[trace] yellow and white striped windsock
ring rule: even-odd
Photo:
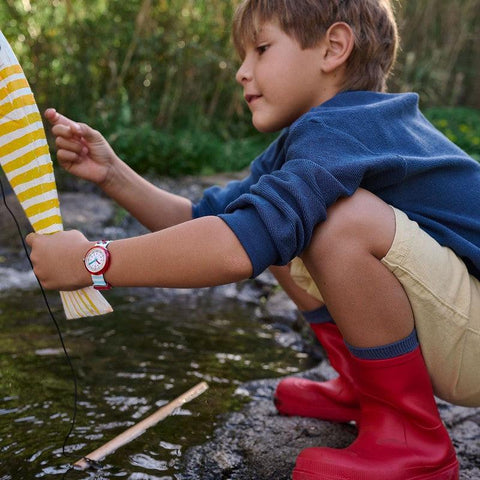
[[[63,230],[63,226],[53,168],[42,122],[34,97],[20,65],[8,42],[0,30],[0,164],[35,232],[45,234]],[[92,287],[70,292],[60,292],[66,316],[68,319],[99,315],[111,312],[112,308],[100,293]]]

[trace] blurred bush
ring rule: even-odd
[[[401,39],[401,49],[394,75],[391,79],[390,86],[393,91],[416,91],[420,93],[423,106],[455,106],[460,105],[476,108],[480,108],[480,17],[480,0],[393,0],[397,7],[397,18]]]
[[[246,167],[255,157],[259,155],[275,136],[269,135],[254,135],[243,138],[231,138],[226,140],[215,134],[206,130],[180,129],[171,132],[160,130],[147,122],[138,126],[122,127],[108,138],[118,155],[123,159],[128,160],[129,165],[139,172],[155,172],[163,175],[174,176],[193,174],[210,174],[223,171],[237,171]]]

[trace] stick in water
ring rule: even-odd
[[[144,433],[148,429],[167,417],[175,410],[200,395],[208,389],[208,384],[205,382],[201,382],[166,405],[162,407],[154,413],[137,424],[131,427],[91,453],[76,462],[73,467],[82,470],[87,469],[91,464],[102,460],[108,455],[112,453],[122,446],[128,443]]]

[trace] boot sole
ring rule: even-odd
[[[328,475],[320,473],[313,473],[295,469],[292,476],[292,480],[372,480],[372,475],[367,473],[358,475],[353,476],[346,474],[333,475]],[[400,480],[459,480],[459,467],[458,460],[454,463],[445,467],[439,471],[433,473],[418,475],[411,477],[405,477]]]

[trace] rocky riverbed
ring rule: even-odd
[[[311,419],[279,416],[271,400],[278,379],[267,379],[243,384],[236,391],[248,400],[242,411],[229,413],[219,420],[217,428],[208,443],[194,447],[184,454],[184,472],[180,478],[186,480],[281,480],[290,478],[296,457],[302,449],[314,446],[345,447],[355,438],[356,430],[354,425],[342,425]],[[267,273],[254,280],[231,286],[219,287],[214,294],[229,297],[240,295],[242,301],[258,303],[258,319],[268,319],[280,333],[278,339],[287,347],[302,350],[318,360],[318,366],[300,375],[305,377],[321,380],[331,378],[335,374],[323,357],[322,351],[300,318],[292,302],[276,288],[272,277]],[[62,211],[67,228],[78,228],[91,238],[117,238],[144,233],[144,229],[123,211],[117,208],[97,191],[72,185],[72,192],[61,195]],[[438,400],[441,415],[450,433],[461,464],[460,480],[480,479],[480,409],[471,409],[454,406]],[[177,180],[154,180],[158,185],[196,200],[204,188],[210,184],[227,182],[231,176],[188,178]],[[17,233],[5,209],[0,208],[0,260],[7,254],[11,256],[12,249],[18,241]],[[26,270],[24,282],[34,282],[33,277],[27,273],[28,266],[19,254],[17,264],[12,267]],[[20,210],[13,197],[9,197],[11,208],[22,219]],[[2,270],[3,282],[7,279],[10,265]],[[27,229],[27,221],[21,220],[21,227]]]

